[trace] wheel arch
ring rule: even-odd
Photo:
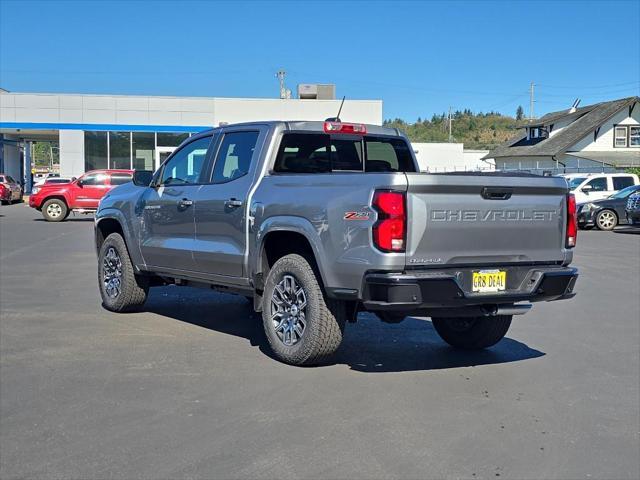
[[[263,282],[271,267],[278,259],[288,254],[300,254],[309,260],[313,269],[317,272],[319,282],[322,288],[327,284],[328,279],[323,265],[324,253],[319,237],[309,221],[300,217],[273,217],[262,224],[257,236],[257,246],[256,253],[253,263],[253,271],[251,277],[257,290],[261,290]]]
[[[40,205],[40,208],[42,208],[46,202],[54,199],[61,200],[66,206],[69,211],[71,211],[71,208],[67,199],[64,195],[60,194],[53,194],[48,196],[43,199]]]
[[[122,237],[132,262],[136,270],[140,270],[140,266],[144,264],[140,253],[131,242],[128,228],[123,218],[120,218],[121,213],[115,210],[107,213],[104,210],[97,214],[94,232],[95,232],[95,238],[96,254],[99,254],[100,249],[105,239],[112,233],[119,233]]]

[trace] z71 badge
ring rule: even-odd
[[[368,220],[370,216],[370,213],[365,211],[366,212],[345,212],[343,219],[346,220]]]

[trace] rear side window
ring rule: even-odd
[[[127,173],[113,173],[111,176],[111,182],[110,182],[112,186],[119,185],[130,182],[132,179],[132,175]]]
[[[409,146],[404,140],[397,138],[369,137],[365,137],[365,142],[367,154],[366,171],[371,172],[414,172],[415,170]]]
[[[241,177],[248,173],[259,134],[257,131],[245,131],[243,132],[234,132],[225,134],[216,159],[212,179],[213,183],[225,183]]]
[[[325,134],[289,133],[283,135],[273,171],[280,173],[323,173],[335,171],[398,172],[413,172],[415,169],[410,150],[406,142],[399,138],[365,136],[365,137],[345,135],[333,136]]]
[[[624,176],[620,177],[614,177],[612,178],[613,182],[613,189],[616,190],[621,190],[626,187],[634,185],[634,181],[633,177],[627,176]]]

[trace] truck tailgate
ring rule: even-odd
[[[407,173],[407,202],[408,224],[406,258],[407,267],[416,267],[452,265],[493,265],[527,263],[557,263],[565,260],[566,199],[567,187],[563,178],[499,174],[441,174]]]

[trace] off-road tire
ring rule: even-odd
[[[46,201],[42,206],[42,214],[45,220],[52,222],[58,222],[62,221],[66,219],[69,213],[69,209],[64,201],[60,199],[55,198]],[[50,207],[58,207],[54,210],[61,212],[57,216],[52,214],[49,210]]]
[[[149,281],[147,277],[135,274],[134,268],[130,259],[126,245],[122,236],[117,233],[111,233],[104,241],[100,249],[98,259],[98,278],[99,288],[102,299],[102,304],[105,309],[115,312],[129,312],[138,310],[145,303],[149,288]],[[113,248],[119,256],[121,264],[121,283],[120,292],[115,298],[108,295],[103,281],[104,269],[104,259],[110,248]]]
[[[432,318],[432,323],[436,331],[442,339],[450,345],[458,348],[467,349],[481,349],[491,347],[500,341],[506,334],[510,326],[512,319],[512,315],[500,315],[488,317],[454,318]]]
[[[613,211],[608,209],[604,209],[598,213],[595,220],[595,224],[599,230],[607,231],[611,231],[618,225],[619,221],[617,214]]]
[[[262,302],[262,314],[264,331],[270,346],[276,358],[285,363],[298,366],[308,366],[324,363],[338,348],[342,340],[346,319],[346,310],[344,302],[326,299],[315,272],[308,260],[298,254],[289,254],[277,260],[269,272],[266,280]],[[271,315],[271,300],[277,284],[281,282],[285,275],[293,276],[306,295],[305,326],[303,336],[294,345],[285,345],[277,335]]]

